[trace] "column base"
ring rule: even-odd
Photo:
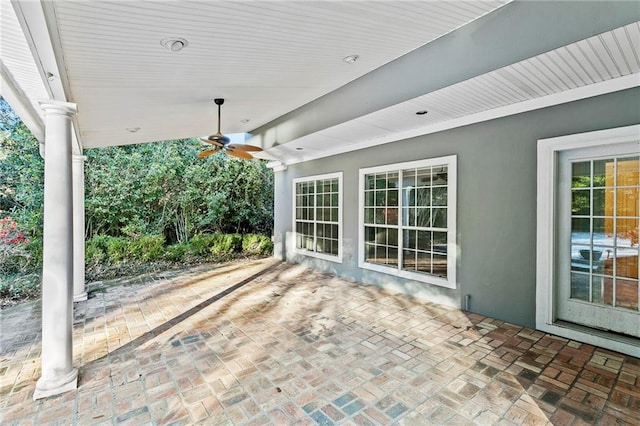
[[[77,389],[77,383],[78,369],[72,369],[72,371],[66,375],[62,377],[54,379],[44,379],[42,376],[37,382],[35,391],[33,397],[33,401],[55,395],[61,394],[70,391]]]
[[[78,294],[73,296],[73,302],[76,302],[85,301],[88,299],[88,295],[87,292],[82,292],[84,293]]]

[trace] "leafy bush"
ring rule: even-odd
[[[164,252],[163,256],[164,260],[171,262],[181,262],[186,260],[188,256],[190,250],[190,246],[187,244],[174,244],[164,248]]]
[[[242,250],[245,254],[250,255],[270,255],[273,251],[273,244],[272,239],[264,235],[256,234],[247,234],[243,236],[242,246]]]
[[[17,301],[27,299],[32,299],[38,297],[40,293],[40,277],[36,274],[18,274],[14,275],[0,275],[0,298],[4,304],[5,300]]]
[[[126,238],[118,237],[108,237],[106,241],[106,250],[108,261],[111,263],[116,263],[130,258],[130,246],[128,241]]]
[[[188,244],[189,246],[189,250],[193,255],[198,256],[208,257],[211,253],[211,249],[214,245],[218,238],[216,234],[197,234],[191,238]]]
[[[137,238],[132,238],[127,241],[129,246],[128,251],[130,258],[143,261],[155,261],[161,259],[163,255],[164,245],[164,236],[158,235],[147,235]]]
[[[239,253],[242,248],[242,235],[238,234],[213,234],[215,237],[215,242],[211,249],[211,254],[219,259],[222,258],[222,259],[230,257],[235,253]]]
[[[26,249],[29,241],[25,236],[18,228],[18,223],[10,216],[0,219],[0,271],[4,274],[9,274],[25,272],[29,264],[30,255]]]

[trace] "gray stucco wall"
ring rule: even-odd
[[[541,110],[530,112],[327,158],[289,166],[286,171],[276,173],[275,188],[275,256],[289,261],[304,264],[367,284],[374,284],[423,299],[461,308],[465,295],[471,295],[469,310],[531,328],[535,325],[536,235],[536,148],[538,139],[624,126],[640,123],[640,89],[636,88]],[[457,290],[447,289],[358,268],[358,173],[360,168],[443,156],[458,155],[457,240],[459,255],[457,262]],[[343,232],[344,256],[342,265],[295,254],[285,238],[292,233],[292,179],[300,177],[343,171]]]

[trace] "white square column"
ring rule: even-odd
[[[45,131],[44,210],[43,245],[42,303],[42,373],[36,385],[34,400],[66,392],[77,388],[77,370],[72,366],[73,296],[73,196],[72,173],[72,117],[76,110],[76,104],[57,101],[43,101],[40,106],[46,112]]]

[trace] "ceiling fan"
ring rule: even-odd
[[[221,105],[225,102],[221,97],[213,100],[218,107],[218,132],[205,138],[200,138],[200,140],[208,144],[212,145],[212,148],[202,151],[198,155],[199,158],[205,158],[220,151],[223,151],[232,156],[243,159],[252,159],[255,157],[249,152],[257,152],[262,151],[262,148],[250,145],[233,143],[230,143],[230,138],[222,134],[220,130],[221,116]]]

